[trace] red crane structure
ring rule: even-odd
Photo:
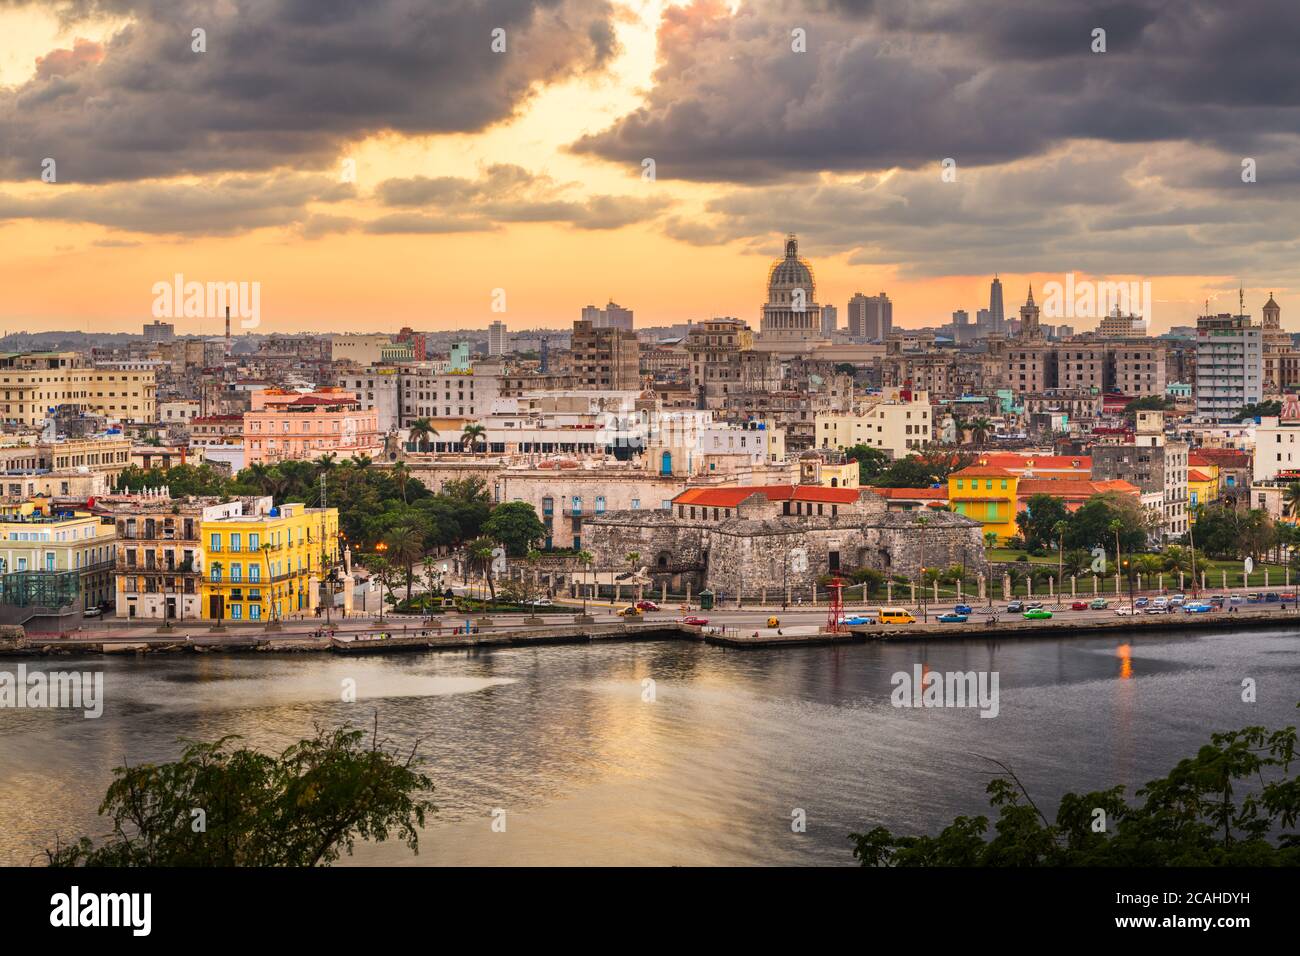
[[[835,634],[840,633],[843,628],[842,622],[843,616],[843,581],[837,576],[827,584],[830,597],[828,617],[825,629],[827,633]]]

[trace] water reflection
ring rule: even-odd
[[[57,669],[103,668],[107,711],[97,722],[58,712],[0,711],[0,862],[23,863],[55,837],[101,832],[94,810],[116,764],[174,758],[179,737],[205,739],[236,732],[257,747],[280,749],[320,724],[369,724],[377,712],[383,735],[405,746],[422,737],[438,808],[416,858],[399,846],[361,847],[356,861],[411,864],[515,863],[620,864],[849,863],[847,832],[879,824],[911,832],[932,832],[958,814],[986,812],[987,755],[1011,764],[1037,800],[1053,803],[1064,791],[1142,784],[1194,751],[1211,731],[1254,723],[1293,724],[1300,641],[1285,633],[1213,635],[837,646],[773,651],[740,651],[672,643],[492,650],[365,659],[215,656],[39,662]],[[920,663],[927,671],[997,671],[1000,676],[1000,716],[982,720],[976,710],[891,708],[891,675]],[[1239,702],[1241,673],[1259,674],[1275,688],[1251,708]],[[492,810],[506,810],[506,833],[491,832]],[[807,833],[791,832],[793,810],[807,812]],[[342,701],[343,681],[355,680],[357,704]],[[654,702],[643,699],[644,680],[654,680]]]

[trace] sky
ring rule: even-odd
[[[256,332],[482,328],[500,318],[513,330],[570,325],[584,305],[618,301],[645,327],[732,314],[757,326],[768,268],[792,231],[817,275],[816,300],[845,312],[854,292],[890,294],[896,326],[923,327],[987,306],[989,279],[1000,273],[1008,315],[1047,282],[1150,282],[1152,331],[1237,308],[1239,286],[1252,315],[1273,292],[1286,329],[1300,329],[1300,70],[1300,4],[1251,0],[1051,0],[437,0],[0,0],[0,330],[137,331],[157,314],[157,283],[257,283]],[[178,333],[217,333],[216,316],[176,317]]]

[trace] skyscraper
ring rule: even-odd
[[[1000,280],[996,275],[991,284],[989,313],[990,317],[990,334],[1002,334],[1005,330],[1005,316],[1003,302],[1002,286]]]
[[[821,324],[821,330],[823,335],[829,337],[837,330],[838,313],[836,307],[832,305],[827,305],[822,307]]]
[[[866,296],[859,292],[852,297],[848,304],[848,333],[853,340],[861,342],[883,341],[892,332],[892,303],[884,291],[875,296]]]
[[[504,322],[497,320],[490,324],[488,331],[488,356],[504,355],[508,350],[508,335],[507,328]]]

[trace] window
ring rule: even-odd
[[[256,551],[260,549],[260,533],[250,533],[249,538],[249,551]]]
[[[230,615],[233,620],[240,620],[242,617],[242,605],[238,604],[232,604],[230,607]]]
[[[261,607],[257,604],[251,604],[249,607],[249,618],[253,620],[260,620],[261,616]]]
[[[238,533],[232,533],[230,537],[230,550],[233,552],[237,552],[241,551],[242,539],[242,535]]]
[[[260,581],[260,573],[261,567],[257,564],[250,564],[248,570],[249,572],[248,579],[251,583]]]
[[[230,570],[230,582],[241,582],[242,578],[242,565],[237,563],[231,565]]]
[[[214,552],[221,552],[221,537],[219,533],[212,533],[210,539],[210,550]]]
[[[640,500],[635,498],[631,500],[631,510],[640,510]]]
[[[213,565],[210,570],[210,581],[214,583],[221,583],[221,574],[220,565]]]

